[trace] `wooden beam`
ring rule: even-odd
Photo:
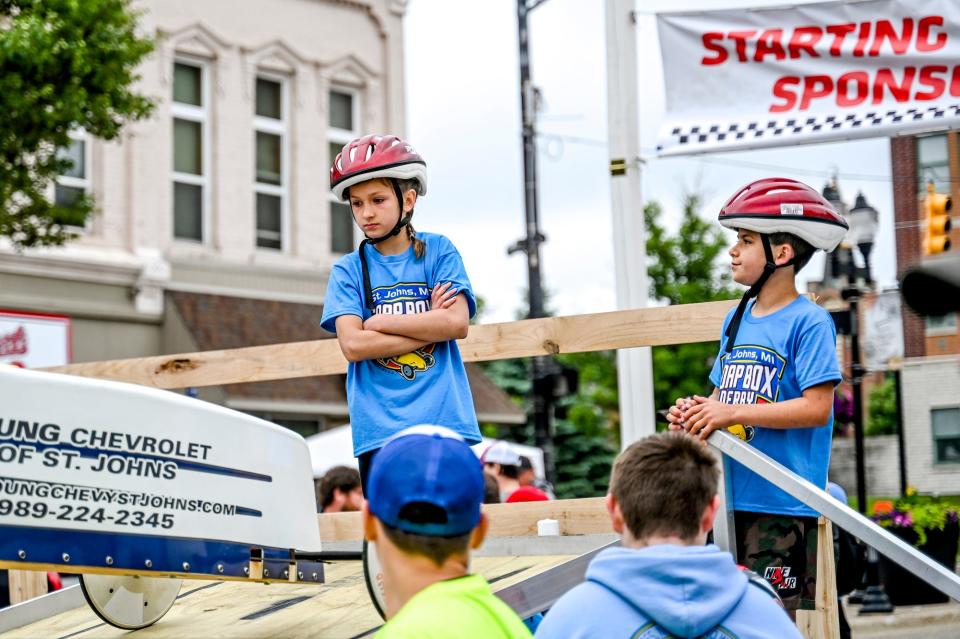
[[[361,512],[340,512],[336,513],[318,513],[318,521],[321,543],[333,541],[359,541],[363,539],[362,516]]]
[[[591,498],[508,504],[484,504],[483,509],[490,519],[489,536],[537,536],[537,521],[544,519],[558,520],[561,536],[613,533],[602,497]],[[363,538],[361,516],[360,512],[318,514],[321,541],[359,541]]]
[[[836,565],[834,559],[834,549],[832,523],[821,515],[818,521],[817,579],[815,595],[816,601],[816,610],[797,610],[796,621],[798,628],[805,639],[836,639],[840,638],[839,627],[839,602],[836,585]]]
[[[719,301],[583,315],[535,319],[504,323],[472,326],[467,338],[458,342],[464,361],[478,361],[661,345],[690,343],[717,340],[724,316],[736,301]],[[67,365],[43,369],[51,372],[131,382],[161,388],[186,388],[345,373],[347,364],[335,339],[327,339],[274,345]]]
[[[488,534],[492,536],[537,536],[537,521],[544,519],[558,520],[561,536],[612,533],[611,523],[605,507],[603,497],[505,504],[487,504],[482,507],[490,520],[490,530]]]
[[[17,604],[47,593],[47,577],[45,572],[40,572],[25,570],[8,570],[8,576],[10,605]]]

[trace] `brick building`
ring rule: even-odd
[[[960,354],[960,333],[956,313],[940,317],[920,317],[903,304],[902,313],[905,357],[902,370],[903,419],[909,482],[923,492],[960,493]],[[938,259],[924,256],[921,249],[924,215],[921,203],[928,181],[933,181],[936,191],[949,194],[955,203],[960,204],[960,153],[957,130],[920,136],[904,136],[891,139],[891,155],[894,195],[898,280],[910,268],[923,261]],[[960,249],[960,226],[954,216],[951,254]]]

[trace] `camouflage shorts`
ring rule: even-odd
[[[735,518],[738,562],[764,577],[778,593],[787,610],[815,610],[817,551],[817,519],[813,517],[799,517],[736,511]]]

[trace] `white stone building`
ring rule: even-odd
[[[948,355],[936,357],[910,358],[904,361],[902,372],[903,414],[904,434],[909,483],[922,493],[953,494],[960,493],[960,411],[960,356]]]
[[[0,309],[60,314],[72,320],[72,360],[78,362],[309,339],[324,336],[317,323],[331,265],[357,245],[349,207],[332,199],[328,186],[328,166],[343,143],[366,131],[404,133],[403,18],[407,0],[140,0],[143,30],[157,38],[156,52],[141,66],[139,91],[156,99],[157,107],[151,119],[128,126],[118,141],[106,143],[77,132],[70,152],[76,167],[61,179],[50,196],[67,200],[80,188],[93,194],[99,210],[69,247],[18,253],[0,244]],[[200,391],[205,397],[300,427],[304,434],[346,420],[341,378],[320,383],[297,380]],[[491,404],[477,397],[481,418],[522,422],[522,415],[484,378]]]

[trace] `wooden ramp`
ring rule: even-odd
[[[267,637],[297,639],[347,639],[373,636],[382,623],[368,596],[360,561],[341,561],[328,564],[326,571],[327,583],[322,585],[250,584],[222,581],[185,581],[180,596],[170,611],[154,625],[136,632],[138,637],[185,639],[192,637],[223,638],[256,638]],[[88,639],[127,636],[130,632],[104,623],[86,605],[3,634],[4,638]],[[572,559],[573,555],[476,557],[472,560],[472,570],[484,575],[496,591],[512,585]]]

